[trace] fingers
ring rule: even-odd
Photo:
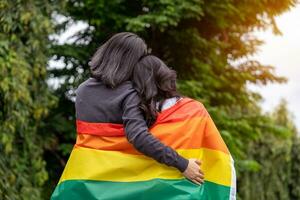
[[[193,179],[197,180],[198,182],[203,183],[204,179],[204,175],[205,174],[201,173],[201,171],[197,173],[197,174]]]
[[[194,177],[189,179],[191,181],[196,184],[200,185],[204,183],[204,178],[203,174],[197,173]]]
[[[190,181],[198,185],[200,185],[204,183],[204,179],[202,179],[198,177],[193,179],[187,179]]]
[[[204,179],[204,174],[202,174],[200,173],[197,177],[201,178],[199,179]]]
[[[203,184],[204,181],[203,178],[199,177],[196,177],[195,179],[198,183]]]
[[[204,178],[204,173],[200,168],[199,170],[200,176],[201,174]]]
[[[189,180],[198,185],[200,185],[204,183],[204,180],[199,177],[196,177],[196,178]]]
[[[198,181],[194,179],[191,180],[191,181],[196,184],[199,185],[200,185],[202,184]]]
[[[195,158],[195,162],[199,165],[201,165],[201,161],[196,159]]]
[[[183,173],[184,176],[189,180],[194,183],[198,185],[200,185],[204,183],[204,174],[202,170],[200,169],[200,165],[202,164],[200,160],[194,159],[189,159],[189,164],[187,168]]]

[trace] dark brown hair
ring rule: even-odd
[[[104,82],[108,86],[112,88],[116,87],[123,82],[131,79],[133,69],[136,64],[141,57],[146,54],[147,50],[147,46],[143,39],[133,33],[127,32],[123,32],[114,35],[100,47],[95,53],[88,65],[91,67],[91,76]]]
[[[167,98],[176,97],[180,97],[180,96],[176,89],[176,72],[167,67],[158,57],[151,55],[146,55],[139,61],[134,69],[133,74],[133,83],[135,88],[138,92],[141,99],[141,103],[140,107],[144,112],[148,126],[151,126],[156,120],[157,116],[157,112],[161,111],[162,104]]]

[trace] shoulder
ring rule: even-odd
[[[125,96],[126,99],[129,99],[134,100],[132,99],[138,100],[139,98],[139,96],[137,91],[134,87],[133,83],[131,81],[128,81],[124,82],[124,83],[120,85],[118,89],[122,91]]]
[[[206,109],[203,103],[200,101],[187,97],[184,97],[180,100],[184,103],[181,104],[185,104],[183,105],[194,108],[200,109],[203,110],[201,109]]]
[[[117,87],[114,89],[120,90],[131,91],[135,91],[133,84],[131,81],[126,81],[122,83]]]
[[[101,81],[94,78],[89,78],[80,84],[77,88],[75,92],[76,92],[76,96],[85,96],[85,94],[92,94],[96,93],[101,96],[106,96],[113,97],[120,100],[125,98],[128,96],[138,96],[138,95],[131,81],[126,81],[114,88],[111,88],[107,86]]]
[[[204,116],[208,116],[209,114],[203,103],[197,100],[185,97],[180,101],[179,102],[178,109],[182,112],[188,114],[192,114],[199,116],[199,115]]]
[[[88,78],[88,79],[84,81],[80,84],[79,85],[75,91],[77,95],[78,94],[80,93],[91,84],[94,82],[95,82],[97,81],[93,78]]]
[[[131,81],[128,81],[124,82],[115,89],[119,91],[117,93],[121,94],[120,98],[121,97],[122,99],[121,104],[124,108],[125,105],[138,106],[139,105],[141,100],[139,95],[137,91],[134,87],[133,83]]]
[[[199,118],[207,117],[208,113],[202,103],[196,100],[186,97],[181,98],[176,104],[171,107],[170,108],[163,111],[158,115],[157,122],[159,123],[163,123],[172,121],[176,121],[187,120],[193,118]]]
[[[116,88],[114,89],[120,92],[118,93],[123,93],[123,95],[128,96],[128,95],[131,96],[138,96],[138,92],[137,91],[134,87],[133,83],[130,81],[125,81]]]

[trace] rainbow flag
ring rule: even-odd
[[[202,161],[201,169],[205,172],[205,183],[199,186],[186,179],[182,175],[177,169],[163,165],[150,158],[143,155],[134,149],[134,148],[127,140],[124,134],[124,130],[122,124],[98,123],[91,123],[77,120],[77,140],[63,173],[56,188],[51,197],[52,200],[143,200],[234,200],[236,195],[235,188],[235,171],[232,158],[225,144],[211,118],[203,105],[197,101],[187,98],[183,98],[174,106],[161,112],[158,117],[156,122],[150,130],[152,134],[158,138],[165,144],[173,148],[180,154],[186,158],[196,158]]]

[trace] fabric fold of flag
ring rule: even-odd
[[[175,149],[178,153],[186,158],[196,158],[202,161],[201,169],[205,172],[205,182],[200,186],[193,183],[184,178],[180,172],[176,169],[159,163],[135,150],[133,146],[128,142],[125,136],[123,126],[119,124],[94,123],[77,121],[77,139],[66,166],[57,186],[51,197],[52,200],[60,200],[64,199],[77,200],[81,199],[88,200],[94,199],[105,200],[151,200],[155,199],[164,200],[234,200],[236,195],[236,180],[233,160],[224,142],[213,121],[204,107],[200,102],[187,98],[183,98],[176,104],[172,107],[161,112],[158,116],[156,123],[151,127],[150,132],[165,144]]]

